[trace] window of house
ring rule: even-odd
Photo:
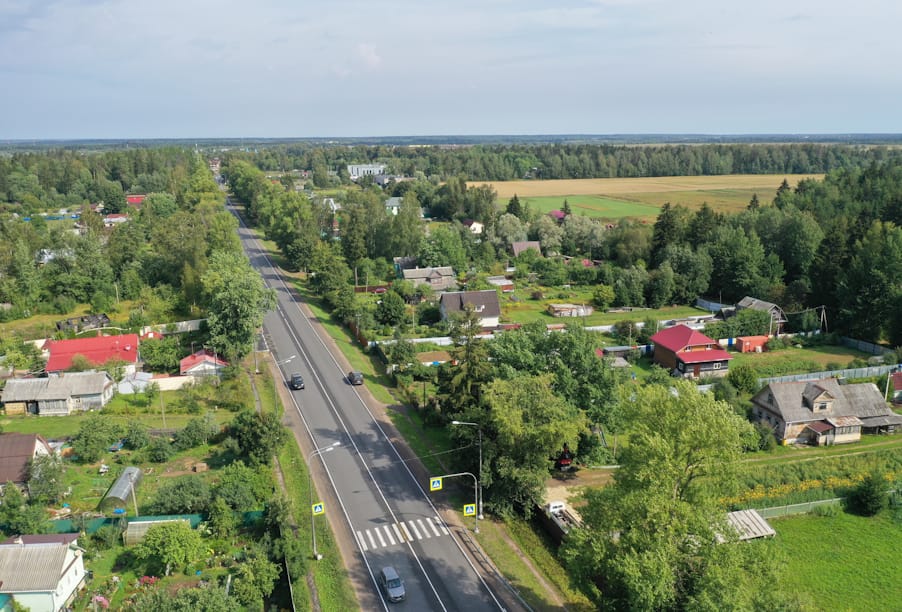
[[[815,405],[815,411],[822,411],[827,409],[827,403],[825,402],[817,402]]]
[[[719,362],[715,362],[713,365],[713,369],[718,370],[716,369],[721,369],[722,365],[723,364]]]

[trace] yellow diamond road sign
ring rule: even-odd
[[[325,513],[324,505],[321,501],[312,505],[312,514],[315,515],[320,515]]]
[[[464,507],[464,516],[474,516],[476,513],[476,504],[465,504]]]
[[[430,491],[437,491],[442,490],[443,482],[442,477],[432,477],[430,480]]]

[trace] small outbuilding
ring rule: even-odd
[[[764,352],[770,337],[765,335],[756,335],[754,336],[745,336],[736,338],[736,348],[742,353],[757,353]]]
[[[758,512],[753,509],[730,512],[727,515],[727,522],[734,528],[738,535],[740,541],[769,537],[774,537],[777,533]]]

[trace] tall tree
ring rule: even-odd
[[[221,353],[234,360],[239,359],[251,350],[255,333],[262,324],[264,313],[275,306],[275,296],[272,290],[266,288],[258,272],[252,268],[243,254],[217,251],[210,257],[209,267],[202,280],[208,311],[208,326],[212,344]]]
[[[624,390],[620,402],[634,425],[612,486],[587,492],[588,505],[581,510],[585,527],[574,531],[563,552],[572,576],[595,593],[601,608],[614,610],[713,609],[794,609],[793,601],[782,593],[771,550],[739,543],[727,524],[720,500],[735,490],[740,453],[753,441],[754,430],[727,405],[697,391],[693,385],[679,381],[674,395],[666,386],[652,385]]]

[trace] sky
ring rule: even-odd
[[[892,0],[750,0],[454,0],[0,0],[0,139],[322,137],[506,134],[771,134],[902,133],[902,35],[902,3]]]

